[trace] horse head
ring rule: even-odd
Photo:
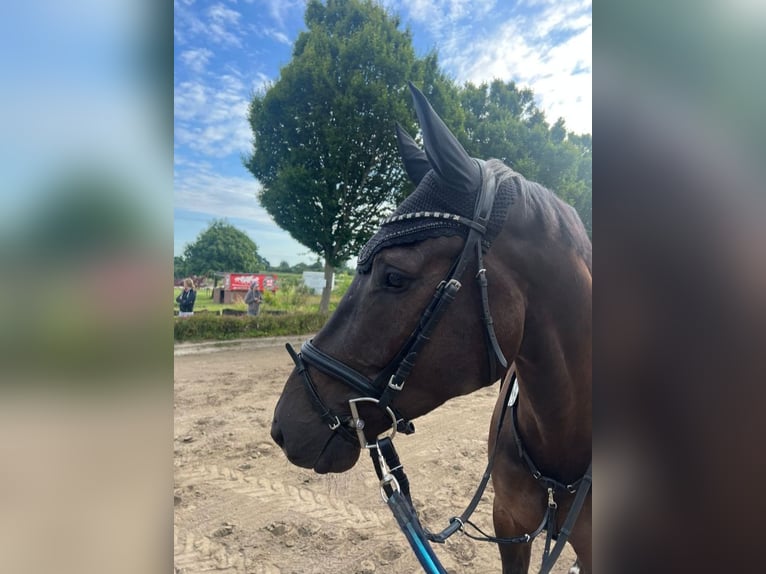
[[[532,270],[543,258],[549,274],[558,268],[557,253],[537,230],[538,216],[530,217],[534,201],[525,189],[532,184],[497,160],[483,161],[471,157],[417,89],[410,85],[424,143],[424,150],[397,125],[397,139],[404,166],[417,188],[381,226],[359,255],[358,272],[333,315],[310,343],[305,344],[300,353],[291,352],[296,363],[275,409],[271,434],[293,464],[320,472],[342,472],[352,467],[359,457],[360,447],[391,427],[406,432],[413,429],[409,421],[429,412],[449,399],[497,382],[522,348],[528,312],[530,284],[547,281]]]
[[[406,360],[407,346],[423,321],[423,315],[462,252],[471,228],[459,219],[471,220],[482,188],[498,185],[494,173],[480,162],[471,158],[418,90],[412,87],[416,110],[424,138],[425,151],[421,150],[408,134],[397,125],[397,138],[405,169],[417,188],[361,251],[358,272],[334,314],[311,342],[312,349],[370,382],[370,393],[380,394],[397,367],[396,361]],[[466,280],[428,337],[428,344],[422,345],[401,389],[389,401],[401,419],[408,421],[432,410],[451,397],[465,394],[492,382],[487,354],[470,351],[485,345],[478,284]],[[317,402],[344,421],[348,420],[349,400],[360,396],[360,390],[352,387],[332,369],[322,369],[303,348],[308,363],[295,369],[289,378],[274,413],[272,435],[292,463],[321,472],[342,472],[353,466],[359,456],[360,446],[353,433],[340,433],[318,415]],[[365,423],[364,434],[369,441],[392,425],[386,409],[373,402],[358,405]],[[499,336],[509,348],[519,339],[520,329],[505,329],[505,325],[515,321],[504,321]],[[313,380],[314,389],[306,389],[304,370]],[[495,236],[501,223],[497,216],[490,222]],[[510,305],[503,314],[511,318],[515,312]],[[491,205],[483,208],[487,217],[493,209]],[[490,200],[495,198],[495,188],[489,190]],[[506,298],[511,289],[505,284]],[[436,217],[417,214],[430,213]]]

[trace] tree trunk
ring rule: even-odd
[[[325,286],[324,287],[320,304],[320,313],[327,313],[329,309],[330,295],[331,295],[334,270],[326,258],[324,266]]]

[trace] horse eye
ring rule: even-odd
[[[405,279],[400,273],[394,272],[390,272],[385,275],[386,287],[399,288],[403,287],[405,283]]]

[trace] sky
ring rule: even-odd
[[[318,258],[280,229],[256,200],[260,184],[244,167],[241,158],[251,152],[252,138],[246,115],[251,96],[279,78],[280,69],[290,62],[293,43],[304,29],[304,0],[174,0],[174,255],[180,255],[214,219],[224,219],[250,236],[258,247],[258,253],[272,264],[313,262]],[[563,116],[569,131],[591,134],[592,30],[592,0],[382,0],[382,4],[411,28],[416,54],[420,57],[436,48],[442,70],[459,83],[504,80],[532,89],[550,124]]]

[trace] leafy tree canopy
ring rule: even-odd
[[[291,62],[282,69],[280,79],[264,94],[253,99],[249,117],[254,136],[253,154],[245,160],[246,166],[263,185],[258,199],[275,221],[298,241],[336,267],[355,254],[373,232],[380,214],[393,200],[393,190],[403,186],[405,177],[398,163],[395,140],[390,137],[396,120],[412,125],[403,79],[412,77],[416,65],[410,34],[397,29],[397,22],[373,2],[329,0],[326,6],[316,0],[310,0],[304,17],[308,31],[301,34],[296,41]]]
[[[182,256],[174,256],[174,279],[179,279],[184,278],[188,276],[186,263]]]
[[[457,110],[457,100],[448,80],[438,71],[435,53],[422,60],[416,59],[409,30],[399,30],[399,19],[371,0],[309,0],[305,14],[306,31],[297,37],[291,62],[281,70],[280,78],[266,92],[253,98],[248,115],[255,141],[252,153],[243,163],[262,184],[258,200],[278,224],[302,244],[324,258],[326,276],[358,252],[374,232],[380,220],[411,188],[399,160],[394,131],[396,121],[413,134],[416,126],[406,80],[425,85],[427,93],[441,104],[451,102]],[[329,289],[324,290],[329,302]]]
[[[551,126],[546,122],[544,113],[535,105],[533,92],[529,89],[519,89],[514,82],[495,81],[477,86],[468,82],[460,91],[461,106],[465,112],[465,140],[458,135],[463,142],[468,152],[477,157],[500,159],[527,178],[546,186],[576,209],[590,235],[592,226],[592,140],[590,134],[578,135],[567,131],[564,120],[560,118]]]
[[[247,234],[223,220],[213,220],[207,229],[200,233],[195,242],[186,246],[183,258],[186,274],[193,275],[204,275],[209,276],[216,272],[256,272],[265,269],[264,260],[257,254],[257,246]]]

